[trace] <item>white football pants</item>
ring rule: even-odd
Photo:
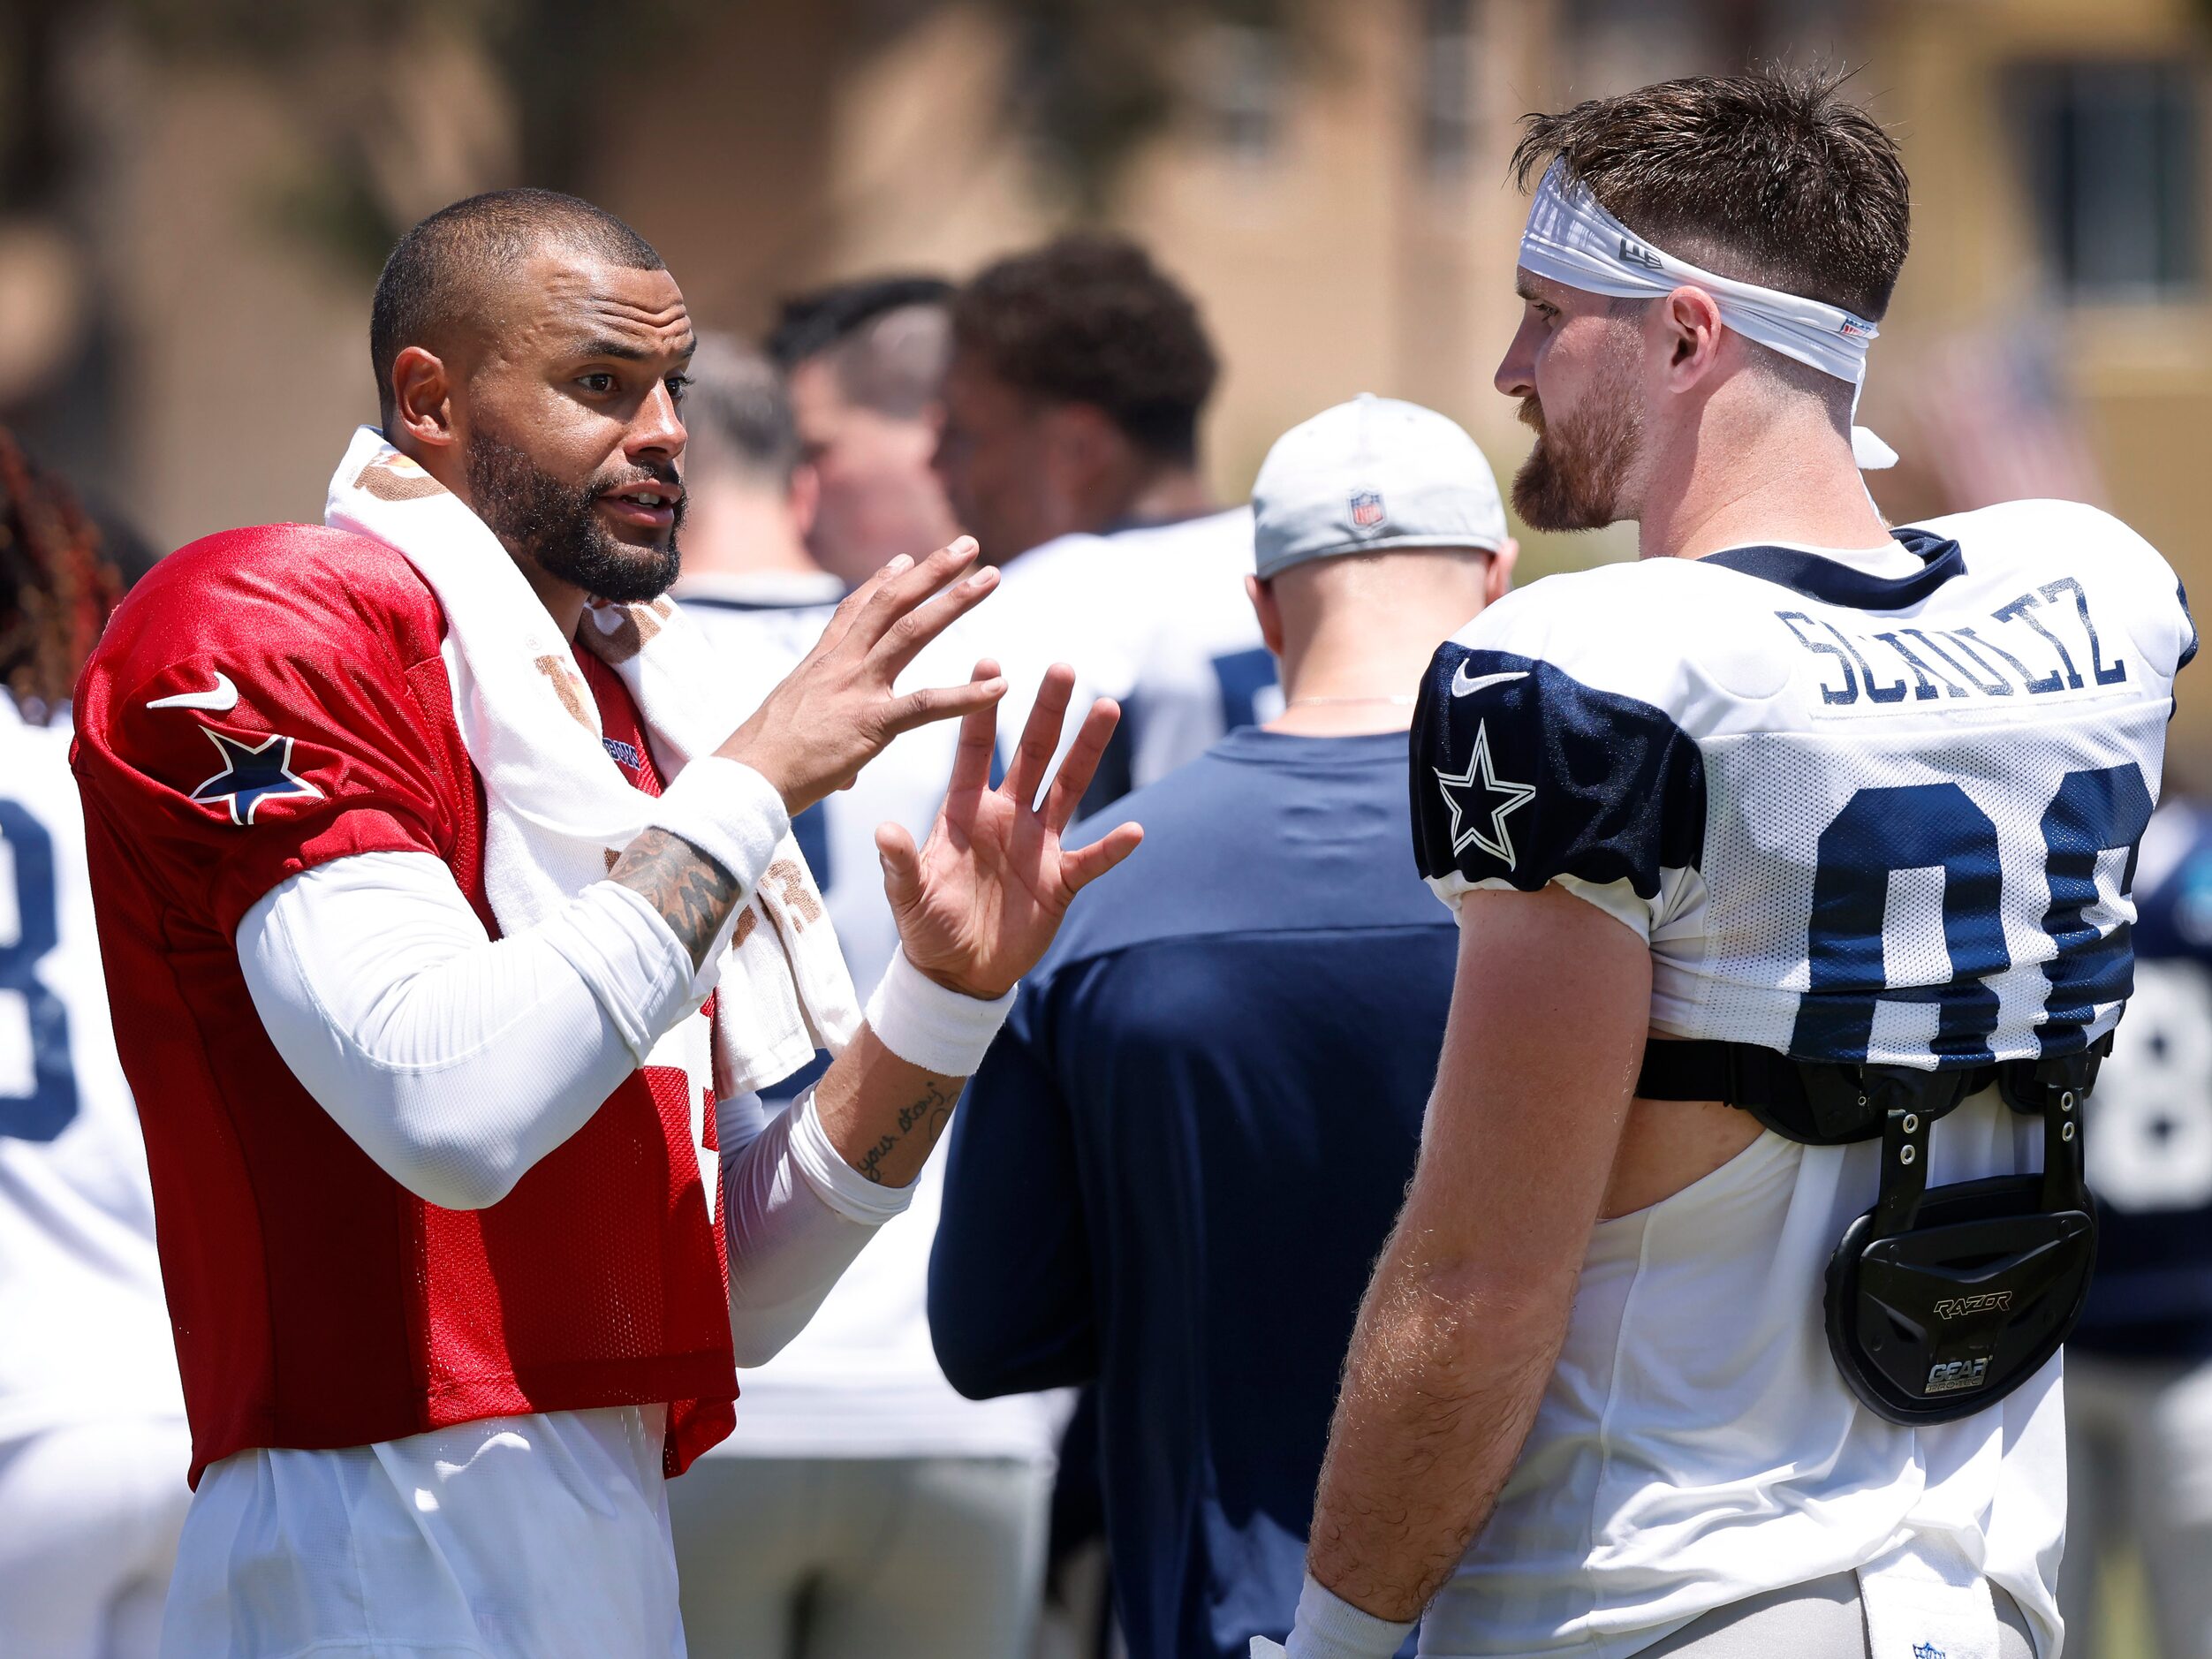
[[[164,1599],[189,1499],[190,1436],[181,1418],[67,1425],[0,1444],[0,1655],[41,1659],[151,1659],[158,1648]]]
[[[710,1453],[667,1486],[686,1645],[693,1659],[1026,1659],[1038,1617],[1048,1526],[1052,1466],[1014,1458],[783,1459]]]
[[[1868,1659],[1869,1643],[1856,1573],[1845,1572],[1759,1595],[1709,1612],[1670,1637],[1638,1653],[1640,1659]],[[2026,1621],[2010,1594],[1992,1585],[1992,1597],[1998,1621],[1998,1659],[2037,1659]],[[2071,1633],[2066,1643],[2067,1659],[2075,1659]]]

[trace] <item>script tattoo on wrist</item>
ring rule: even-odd
[[[957,1094],[951,1094],[934,1080],[925,1084],[923,1095],[899,1109],[896,1116],[898,1133],[883,1134],[861,1156],[855,1167],[871,1183],[884,1185],[882,1161],[901,1145],[919,1125],[925,1132],[924,1156],[945,1125],[957,1102]]]
[[[661,913],[690,956],[695,969],[701,966],[716,935],[742,895],[741,886],[716,860],[681,837],[665,830],[648,827],[629,845],[610,871],[610,878],[640,894]]]

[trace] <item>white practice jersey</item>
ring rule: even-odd
[[[2112,1026],[2129,992],[2132,859],[2158,792],[2173,678],[2197,642],[2173,573],[2150,546],[2108,515],[2074,504],[2028,501],[1931,521],[1876,553],[1741,547],[1700,560],[1655,560],[1547,579],[1498,602],[1439,651],[1425,683],[1412,749],[1418,857],[1440,896],[1559,883],[1649,941],[1655,1034],[1758,1045],[1809,1060],[1950,1068],[2076,1051]],[[1871,1562],[1906,1532],[1943,1539],[2014,1595],[2053,1653],[2064,1470],[2057,1362],[1989,1410],[1943,1426],[1898,1428],[1860,1407],[1832,1364],[1822,1324],[1823,1270],[1838,1238],[1876,1197],[1879,1143],[1807,1148],[1767,1133],[1724,1167],[1656,1206],[1596,1226],[1559,1367],[1500,1507],[1423,1625],[1423,1654],[1625,1655],[1712,1607]],[[1930,1185],[2030,1170],[2040,1163],[2041,1122],[2012,1114],[1984,1090],[1933,1132]]]
[[[68,762],[69,731],[26,726],[9,699],[0,697],[0,1445],[61,1425],[184,1415],[181,1389],[157,1262],[146,1156],[135,1110],[117,1057],[87,877],[81,808]]]
[[[804,1330],[767,1366],[741,1372],[736,1428],[716,1453],[788,1458],[990,1456],[1043,1459],[1054,1455],[1062,1407],[1031,1397],[970,1403],[953,1390],[936,1364],[926,1320],[928,1261],[942,1201],[943,1152],[928,1160],[913,1204],[866,1246]],[[798,815],[792,827],[817,881],[861,999],[870,995],[898,945],[873,837],[879,824],[897,821],[921,843],[943,801],[957,742],[957,723],[939,723],[902,735],[861,772],[856,783]],[[813,648],[836,606],[834,578],[825,592],[731,579],[686,582],[675,595],[710,641],[750,709]],[[979,651],[958,627],[922,653],[900,680],[900,690],[964,680]]]
[[[1048,666],[1064,661],[1078,670],[1075,709],[1102,695],[1122,703],[1123,721],[1086,803],[1091,810],[1193,760],[1231,729],[1272,717],[1281,708],[1275,662],[1264,648],[1242,579],[1254,569],[1251,509],[1240,507],[1189,520],[1098,535],[1066,535],[1023,554],[1004,566],[1002,590],[970,616],[973,639],[1001,661],[1011,684],[999,723],[1001,755],[1009,755]]]

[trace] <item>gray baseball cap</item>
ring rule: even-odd
[[[1312,417],[1278,438],[1261,466],[1253,490],[1256,573],[1264,580],[1293,565],[1320,557],[1398,549],[1461,547],[1496,550],[1508,537],[1504,508],[1493,471],[1472,437],[1449,418],[1415,404],[1364,394]]]

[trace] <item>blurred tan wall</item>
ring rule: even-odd
[[[1504,172],[1520,114],[1708,63],[1716,50],[1688,0],[1473,0],[1466,11],[1467,148],[1457,169],[1425,162],[1420,141],[1422,80],[1438,50],[1422,0],[1314,0],[1312,27],[1286,63],[1264,145],[1226,142],[1209,102],[1222,94],[1214,41],[1193,40],[1193,110],[1129,167],[1109,210],[1194,289],[1220,341],[1228,372],[1207,431],[1210,476],[1224,498],[1241,495],[1271,438],[1316,408],[1364,389],[1415,398],[1462,419],[1509,473],[1526,442],[1489,378],[1517,314],[1510,288],[1522,203]],[[105,107],[127,110],[111,139],[121,208],[102,219],[129,360],[119,450],[129,458],[127,507],[165,544],[254,519],[312,517],[348,428],[374,413],[365,355],[368,274],[281,230],[268,208],[294,155],[357,106],[373,108],[387,191],[414,213],[514,175],[499,88],[463,45],[425,33],[303,78],[204,67],[124,75]],[[587,190],[661,246],[704,322],[757,330],[779,292],[888,266],[960,273],[1068,223],[1073,209],[1035,168],[1004,115],[1011,46],[981,4],[823,1],[708,9],[678,52],[635,71],[610,65],[607,108],[580,111],[599,141]],[[1910,430],[1936,345],[1960,330],[2030,318],[2053,331],[2112,506],[2160,545],[2200,591],[2212,594],[2212,473],[2197,456],[2212,416],[2212,310],[2201,292],[2166,303],[2068,308],[2049,301],[2003,88],[2013,66],[2036,60],[2202,57],[2190,0],[1838,0],[1837,53],[1864,64],[1856,87],[1903,141],[1915,186],[1915,249],[1873,360],[1867,412]],[[1533,571],[1632,554],[1632,528],[1596,537],[1537,539]],[[1875,491],[1895,512],[1924,513],[1944,505],[1913,458]],[[2176,741],[2197,774],[2211,780],[2212,727],[2185,689]]]

